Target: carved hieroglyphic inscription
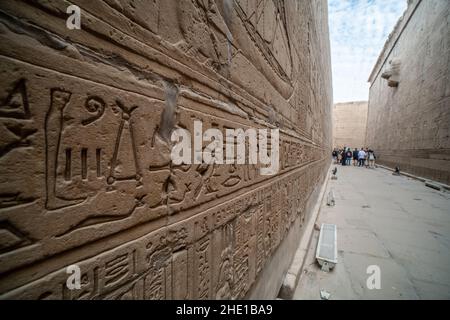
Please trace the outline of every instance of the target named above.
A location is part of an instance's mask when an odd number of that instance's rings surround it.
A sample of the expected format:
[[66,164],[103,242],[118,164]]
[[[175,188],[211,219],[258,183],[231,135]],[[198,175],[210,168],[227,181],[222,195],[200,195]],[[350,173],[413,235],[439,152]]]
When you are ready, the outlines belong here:
[[[151,165],[158,164],[152,158],[150,142],[164,105],[161,101],[125,96],[131,108],[120,101],[125,97],[104,88],[92,86],[86,91],[87,84],[80,80],[74,82],[68,78],[56,79],[51,73],[12,64],[3,59],[2,70],[6,75],[14,68],[21,68],[28,79],[20,78],[6,98],[6,106],[12,105],[19,111],[4,113],[0,119],[3,129],[12,132],[2,143],[3,150],[8,149],[1,158],[3,173],[18,172],[17,182],[10,185],[2,184],[1,196],[3,215],[6,219],[11,244],[19,241],[30,243],[16,238],[27,233],[27,239],[52,239],[56,241],[68,238],[79,243],[84,243],[87,239],[76,239],[80,230],[89,231],[89,227],[102,226],[112,222],[121,222],[136,215],[139,210],[148,219],[154,219],[166,214],[164,184],[169,175],[168,162],[157,170],[150,170]],[[47,230],[36,230],[34,223],[43,224]],[[29,216],[30,222],[24,224],[20,221],[23,215]],[[146,123],[146,118],[155,120]],[[18,228],[18,224],[24,225],[22,229]],[[46,81],[43,88],[41,82]]]
[[[220,299],[243,298],[270,257],[271,252],[277,248],[284,231],[280,226],[281,209],[275,198],[266,196],[278,188],[294,201],[308,197],[313,190],[312,183],[304,195],[285,187],[300,179],[312,182],[321,178],[322,169],[320,166],[314,169],[293,173],[284,178],[257,189],[234,200],[226,202],[199,215],[177,224],[170,228],[163,228],[150,234],[126,243],[118,249],[110,250],[95,257],[77,263],[82,269],[82,287],[78,290],[67,290],[65,283],[67,275],[64,268],[32,283],[8,297],[25,298],[38,298],[57,297],[69,299],[113,298],[160,299]],[[205,230],[194,235],[190,234],[189,230],[202,223],[206,217],[212,217],[212,223],[207,225]],[[293,207],[289,215],[297,215],[305,206]],[[265,223],[259,222],[260,217],[264,217]],[[321,166],[328,164],[324,161]]]
[[[64,2],[16,2],[5,0],[0,3],[0,44],[0,67],[0,254],[0,298],[57,299],[240,299],[247,297],[294,224],[306,218],[313,192],[322,183],[329,161],[331,95],[329,91],[329,64],[326,23],[322,19],[326,4],[320,0],[313,6],[307,2],[251,1],[74,1],[83,11],[82,29],[68,33],[60,13],[65,11]],[[227,129],[280,128],[280,171],[272,176],[259,175],[261,164],[172,164],[170,155],[173,145],[169,137],[177,127],[193,131],[194,121],[202,121],[204,131],[212,127],[225,135]],[[81,268],[81,289],[69,290],[65,284],[68,276],[65,267],[75,263]]]

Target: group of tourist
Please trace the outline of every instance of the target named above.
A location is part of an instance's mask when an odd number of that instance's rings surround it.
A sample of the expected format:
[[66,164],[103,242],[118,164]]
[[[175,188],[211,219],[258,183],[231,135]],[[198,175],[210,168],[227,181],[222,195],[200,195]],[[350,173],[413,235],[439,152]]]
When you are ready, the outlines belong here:
[[340,164],[344,166],[349,166],[353,164],[353,166],[365,167],[370,168],[375,168],[375,161],[376,157],[374,151],[368,148],[361,148],[359,151],[356,147],[353,151],[349,148],[345,147],[341,149],[335,148],[332,153],[333,159],[335,164]]

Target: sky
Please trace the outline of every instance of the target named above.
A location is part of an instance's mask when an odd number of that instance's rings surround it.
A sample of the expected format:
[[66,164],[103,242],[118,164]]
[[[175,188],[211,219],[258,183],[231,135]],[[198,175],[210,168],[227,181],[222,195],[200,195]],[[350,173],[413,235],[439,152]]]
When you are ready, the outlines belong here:
[[369,85],[367,81],[387,38],[407,7],[407,0],[329,0],[329,19],[333,80],[334,102],[368,101]]

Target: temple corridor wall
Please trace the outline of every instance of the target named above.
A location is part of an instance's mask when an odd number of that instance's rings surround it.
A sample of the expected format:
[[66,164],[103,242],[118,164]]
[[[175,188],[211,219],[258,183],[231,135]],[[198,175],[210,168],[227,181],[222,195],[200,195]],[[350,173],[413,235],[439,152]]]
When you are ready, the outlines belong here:
[[[284,252],[286,259],[273,264],[272,258],[290,233],[297,242],[330,164],[332,90],[326,1],[163,0],[147,1],[123,0],[23,1],[1,0],[0,8],[0,299],[203,299],[274,298],[278,288],[260,289],[269,265],[274,275],[286,271],[296,247]],[[202,121],[203,129],[216,128],[223,132],[228,128],[280,128],[280,170],[276,175],[264,176],[259,174],[259,165],[174,165],[171,161],[171,133],[177,128],[193,129],[194,120]],[[72,4],[81,8],[81,30],[66,28],[67,7]],[[68,290],[66,267],[77,264],[81,271],[81,289]]]
[[[388,40],[369,79],[371,85],[369,97],[369,105],[366,144],[375,150],[377,162],[393,168],[397,166],[403,171],[450,184],[450,54],[450,2],[446,0],[410,0],[408,8]],[[393,80],[392,87],[387,84]]]
[[368,101],[354,101],[356,102],[335,103],[333,110],[333,148],[340,148],[347,147],[352,149],[356,148],[360,149],[366,147],[365,141],[366,135],[367,118],[368,108]]

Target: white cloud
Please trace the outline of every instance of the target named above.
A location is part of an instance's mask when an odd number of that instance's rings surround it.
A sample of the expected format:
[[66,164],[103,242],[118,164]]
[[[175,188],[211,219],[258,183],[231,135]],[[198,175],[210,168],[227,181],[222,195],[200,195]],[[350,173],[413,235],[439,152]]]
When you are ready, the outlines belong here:
[[404,11],[407,5],[406,0],[329,0],[329,17],[332,63],[333,77],[334,101],[339,102],[367,100],[369,86],[367,79],[389,34]]

